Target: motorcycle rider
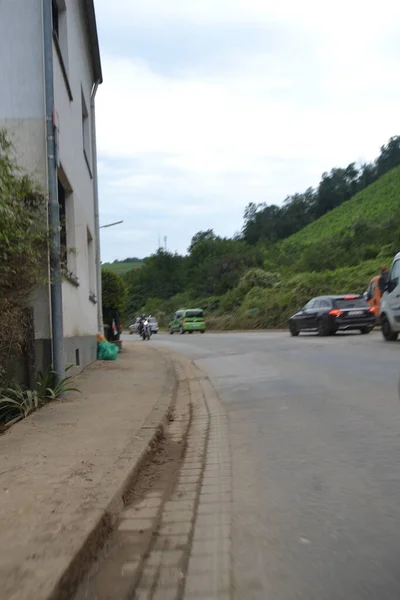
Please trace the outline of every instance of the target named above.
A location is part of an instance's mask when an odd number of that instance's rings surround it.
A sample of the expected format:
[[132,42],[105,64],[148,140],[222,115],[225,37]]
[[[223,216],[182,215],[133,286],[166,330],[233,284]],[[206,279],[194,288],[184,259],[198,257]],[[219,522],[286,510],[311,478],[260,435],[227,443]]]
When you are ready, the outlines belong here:
[[143,330],[144,322],[146,319],[146,317],[144,313],[141,313],[139,317],[138,332],[139,335],[142,335]]

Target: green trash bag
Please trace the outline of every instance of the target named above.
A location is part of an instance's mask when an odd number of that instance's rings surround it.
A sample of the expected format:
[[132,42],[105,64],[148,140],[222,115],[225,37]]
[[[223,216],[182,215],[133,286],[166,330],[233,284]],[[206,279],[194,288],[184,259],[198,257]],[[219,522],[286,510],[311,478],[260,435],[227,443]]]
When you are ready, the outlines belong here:
[[117,360],[119,349],[115,344],[108,342],[102,341],[98,343],[98,360]]

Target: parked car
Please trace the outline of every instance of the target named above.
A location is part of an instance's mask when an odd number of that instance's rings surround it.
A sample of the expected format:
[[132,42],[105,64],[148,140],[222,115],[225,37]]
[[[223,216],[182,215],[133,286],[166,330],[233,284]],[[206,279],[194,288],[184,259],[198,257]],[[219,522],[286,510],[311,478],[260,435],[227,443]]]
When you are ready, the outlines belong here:
[[364,298],[368,303],[373,310],[375,316],[377,320],[379,320],[381,308],[380,309],[382,295],[379,288],[379,283],[380,275],[379,275],[372,278],[369,283],[367,290],[364,294]]
[[195,331],[205,334],[206,326],[202,309],[186,309],[177,311],[173,316],[171,321],[169,324],[169,332],[171,335],[175,332],[179,332],[183,334],[187,332],[191,334]]
[[390,271],[387,283],[381,301],[381,313],[380,317],[382,333],[385,340],[390,341],[394,341],[397,339],[400,332],[400,252],[395,255]]
[[313,298],[298,312],[289,319],[289,329],[292,336],[298,336],[301,331],[317,331],[320,335],[325,336],[334,334],[340,330],[358,330],[363,334],[367,334],[371,332],[375,324],[375,317],[372,309],[364,298],[358,295],[346,295],[344,296],[324,296]]
[[149,322],[152,334],[157,334],[159,330],[159,326],[158,322],[156,318],[150,316],[148,320],[149,320]]

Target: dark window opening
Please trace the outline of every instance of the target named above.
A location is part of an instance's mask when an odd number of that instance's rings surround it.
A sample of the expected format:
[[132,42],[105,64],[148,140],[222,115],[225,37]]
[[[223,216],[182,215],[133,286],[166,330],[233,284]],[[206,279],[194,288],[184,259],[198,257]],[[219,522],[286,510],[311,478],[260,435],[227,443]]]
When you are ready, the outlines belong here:
[[52,19],[53,31],[57,37],[58,39],[59,37],[59,8],[56,0],[52,0]]
[[199,310],[188,310],[190,311],[186,311],[185,316],[188,318],[203,318],[203,311]]
[[75,352],[75,358],[76,366],[80,366],[80,356],[79,349],[76,349]]
[[341,299],[335,300],[335,308],[341,309],[358,308],[368,308],[368,305],[366,301],[362,298],[357,298],[359,299]]
[[66,203],[65,192],[64,188],[58,180],[58,199],[59,207],[60,229],[60,246],[61,262],[63,267],[66,268],[67,266],[67,237],[66,214]]

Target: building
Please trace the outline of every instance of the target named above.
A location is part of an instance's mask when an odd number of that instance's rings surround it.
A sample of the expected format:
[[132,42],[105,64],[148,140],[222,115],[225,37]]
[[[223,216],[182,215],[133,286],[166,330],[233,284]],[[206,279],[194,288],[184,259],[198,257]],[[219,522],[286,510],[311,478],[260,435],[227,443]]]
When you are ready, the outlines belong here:
[[[48,138],[47,134],[46,105],[46,82],[51,84],[54,95],[53,128],[56,145],[55,159],[59,207],[62,272],[62,319],[64,340],[62,353],[65,364],[73,364],[77,371],[96,359],[96,336],[101,324],[101,313],[97,300],[100,296],[99,287],[99,262],[96,134],[95,129],[95,95],[102,78],[101,64],[93,0],[0,0],[0,129],[5,128],[14,146],[19,165],[33,176],[45,193],[49,194]],[[37,290],[34,306],[36,363],[38,369],[45,369],[52,361],[53,339],[51,289],[50,283]],[[46,77],[45,23],[52,27],[52,77]]]

